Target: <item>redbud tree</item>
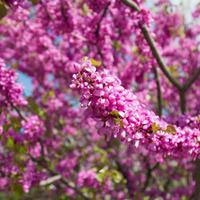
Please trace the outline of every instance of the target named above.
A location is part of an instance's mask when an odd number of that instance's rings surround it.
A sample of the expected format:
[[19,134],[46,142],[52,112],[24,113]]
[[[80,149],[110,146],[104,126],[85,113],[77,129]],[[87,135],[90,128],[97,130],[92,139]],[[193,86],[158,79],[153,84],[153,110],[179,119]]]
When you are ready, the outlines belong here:
[[[46,199],[55,200],[159,200],[200,200],[200,60],[200,27],[199,23],[200,9],[199,4],[192,10],[189,17],[185,15],[182,4],[175,4],[169,0],[48,0],[5,0],[0,3],[0,163],[0,198],[7,200],[25,200],[29,199],[40,200]],[[20,82],[18,77],[22,74],[32,82],[32,91],[27,95],[24,91],[27,83]]]

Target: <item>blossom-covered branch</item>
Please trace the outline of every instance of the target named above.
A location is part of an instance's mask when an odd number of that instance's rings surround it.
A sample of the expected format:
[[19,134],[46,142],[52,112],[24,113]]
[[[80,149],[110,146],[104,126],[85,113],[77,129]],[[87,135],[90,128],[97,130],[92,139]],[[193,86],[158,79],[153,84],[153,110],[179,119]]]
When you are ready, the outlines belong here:
[[111,74],[106,70],[99,71],[87,60],[81,64],[75,66],[78,71],[78,73],[73,76],[73,81],[71,87],[74,88],[79,89],[81,93],[81,104],[87,108],[87,114],[97,120],[98,133],[107,135],[108,137],[112,136],[126,142],[131,143],[135,146],[144,145],[148,150],[160,153],[164,155],[180,156],[182,154],[190,155],[195,158],[199,156],[200,150],[200,132],[198,128],[191,129],[187,127],[182,129],[174,125],[168,124],[160,119],[151,111],[146,108],[131,91],[127,90],[122,87],[119,79],[115,76]]

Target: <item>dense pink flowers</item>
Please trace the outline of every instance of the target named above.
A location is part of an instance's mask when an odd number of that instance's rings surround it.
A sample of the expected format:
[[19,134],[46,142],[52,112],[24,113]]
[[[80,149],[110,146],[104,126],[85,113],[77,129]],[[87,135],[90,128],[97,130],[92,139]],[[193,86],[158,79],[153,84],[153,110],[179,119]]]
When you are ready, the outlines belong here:
[[[0,120],[0,197],[7,199],[28,199],[49,199],[114,199],[118,200],[131,199],[148,199],[180,200],[190,198],[194,192],[196,178],[198,191],[198,182],[200,178],[194,175],[195,167],[200,172],[193,159],[199,157],[200,149],[200,102],[199,77],[196,78],[200,64],[199,38],[200,28],[198,20],[199,12],[199,5],[191,14],[191,24],[182,12],[181,5],[175,6],[171,0],[158,0],[154,1],[136,0],[18,0],[4,0],[11,8],[0,24],[0,53]],[[181,85],[179,89],[167,78],[150,46],[145,34],[149,34],[151,41],[155,40],[155,48],[162,58],[166,69],[170,76]],[[21,73],[18,81],[25,79],[24,87],[26,96],[23,97],[23,91],[17,80],[17,72]],[[186,89],[182,86],[194,77],[194,82]],[[86,56],[92,59],[79,64],[73,65]],[[72,88],[68,87],[72,81]],[[130,3],[135,3],[131,8]]]
[[5,106],[16,105],[14,106],[26,105],[26,100],[23,98],[22,93],[23,93],[22,86],[17,83],[16,84],[17,77],[14,71],[10,69],[7,68],[3,60],[1,58],[0,61],[0,107]]
[[29,192],[30,188],[37,184],[42,180],[46,178],[45,177],[44,173],[38,172],[37,173],[36,165],[31,161],[29,161],[26,165],[25,170],[20,181],[22,183],[24,192]]
[[94,11],[96,12],[100,12],[106,5],[107,4],[111,2],[112,1],[106,0],[97,0],[95,1],[91,0],[87,0],[84,2],[88,3],[89,7]]
[[95,67],[90,64],[92,63],[88,60],[79,65],[74,65],[79,72],[73,76],[73,81],[71,87],[79,89],[81,93],[81,102],[83,106],[87,108],[87,115],[88,115],[96,119],[98,129],[100,134],[104,134],[108,137],[112,136],[133,144],[136,148],[140,145],[144,145],[147,149],[167,155],[171,154],[176,156],[182,154],[190,154],[193,156],[199,156],[200,150],[200,131],[196,128],[191,129],[187,127],[183,129],[167,123],[160,119],[151,111],[146,108],[131,91],[124,89],[121,85],[121,81],[115,76],[110,74],[110,72],[106,70],[101,70],[97,71]]
[[97,181],[97,177],[96,173],[92,170],[83,170],[79,172],[78,176],[77,183],[79,187],[86,187],[97,188],[99,186],[99,182]]
[[73,170],[77,164],[77,160],[76,155],[72,154],[70,155],[69,155],[64,158],[60,161],[59,162],[56,167],[56,170],[63,176],[67,178],[70,177],[71,174]]
[[26,121],[23,121],[22,128],[23,126],[23,134],[25,139],[29,141],[29,140],[32,141],[36,141],[40,138],[41,138],[44,133],[45,130],[43,122],[37,117],[39,116],[31,116],[27,118],[26,117]]

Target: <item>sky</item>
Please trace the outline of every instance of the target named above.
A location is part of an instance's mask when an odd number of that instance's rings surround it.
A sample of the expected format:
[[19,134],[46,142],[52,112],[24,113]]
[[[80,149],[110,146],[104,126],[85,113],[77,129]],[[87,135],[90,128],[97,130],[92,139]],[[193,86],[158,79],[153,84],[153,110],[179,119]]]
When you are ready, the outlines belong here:
[[32,79],[26,75],[20,72],[19,74],[18,72],[18,82],[22,84],[21,85],[23,86],[25,96],[30,96],[32,92]]
[[180,8],[181,11],[185,13],[185,15],[189,22],[190,21],[192,20],[191,15],[191,11],[194,10],[195,6],[199,3],[200,3],[200,0],[170,0],[175,4],[180,5],[181,2],[183,6],[183,7]]

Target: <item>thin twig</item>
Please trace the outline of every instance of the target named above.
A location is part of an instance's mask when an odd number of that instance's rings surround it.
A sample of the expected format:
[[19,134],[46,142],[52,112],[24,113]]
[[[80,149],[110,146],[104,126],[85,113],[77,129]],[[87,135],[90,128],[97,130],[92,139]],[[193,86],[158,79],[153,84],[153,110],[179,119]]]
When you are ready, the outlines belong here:
[[[50,174],[51,176],[55,176],[59,175],[58,173],[53,170],[50,169],[46,163],[46,160],[44,158],[41,160],[36,159],[30,155],[29,155],[32,161],[36,163],[40,166],[47,170]],[[65,185],[76,192],[77,194],[85,200],[90,200],[90,198],[86,197],[79,189],[71,185],[65,178],[61,177],[60,176],[60,181]]]
[[144,192],[145,192],[146,188],[148,187],[152,176],[152,173],[157,167],[158,169],[159,163],[157,163],[152,167],[148,166],[147,172],[146,175],[146,179],[143,187],[141,191]]
[[21,119],[27,122],[27,119],[26,118],[21,112],[14,104],[10,103],[11,107],[15,110]]
[[[103,20],[107,13],[109,7],[111,3],[112,2],[108,2],[104,9],[103,10],[102,14],[97,24],[97,26],[95,32],[97,43],[98,43],[100,35],[100,32],[101,24]],[[102,64],[104,65],[103,62],[103,55],[101,51],[101,50],[97,44],[97,49],[98,53],[100,56]]]
[[122,0],[122,2],[131,8],[136,11],[140,11],[140,9],[136,3],[131,0]]

